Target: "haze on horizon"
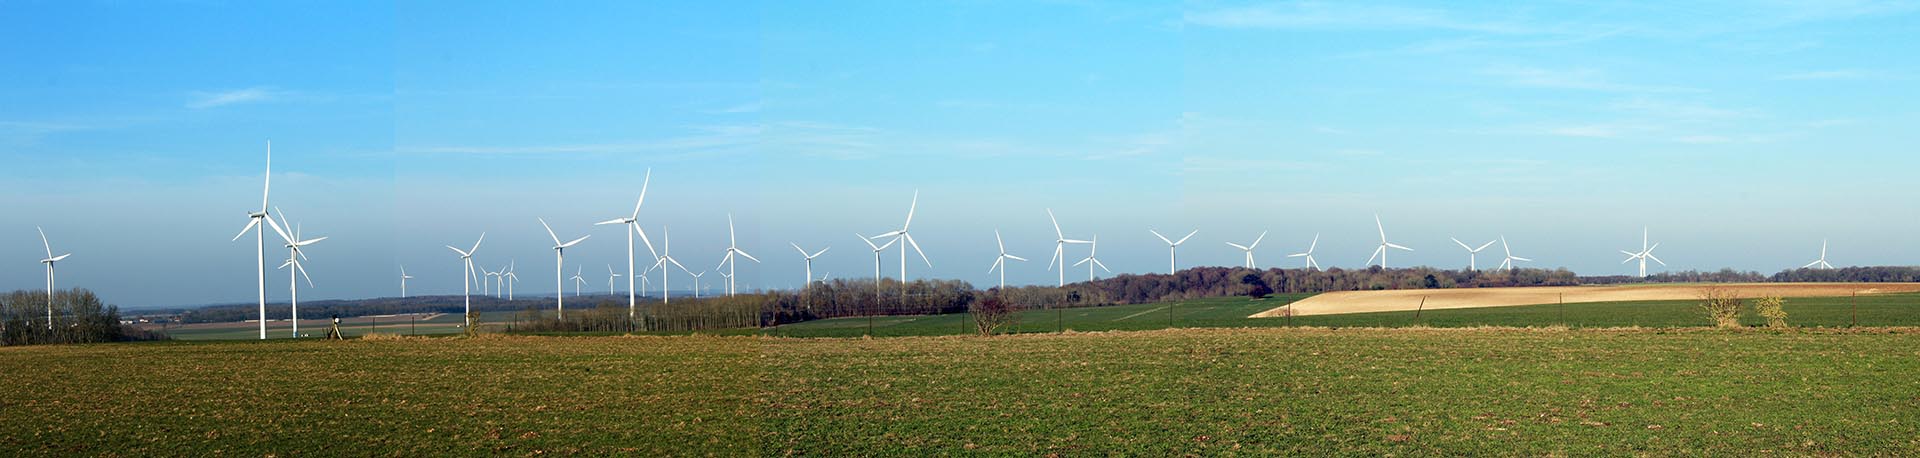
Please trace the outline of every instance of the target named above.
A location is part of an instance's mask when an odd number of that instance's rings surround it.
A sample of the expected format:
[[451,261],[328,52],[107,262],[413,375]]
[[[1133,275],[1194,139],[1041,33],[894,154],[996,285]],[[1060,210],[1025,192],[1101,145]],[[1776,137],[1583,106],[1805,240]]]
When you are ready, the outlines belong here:
[[[568,4],[564,7],[418,2],[336,4],[7,2],[0,15],[0,290],[44,288],[37,224],[70,259],[60,264],[59,286],[92,288],[108,302],[130,307],[252,302],[253,242],[229,242],[258,204],[266,142],[274,142],[273,201],[310,236],[332,237],[307,251],[316,288],[301,287],[302,300],[397,296],[399,264],[407,265],[413,295],[460,293],[460,260],[444,248],[488,236],[475,260],[490,270],[518,261],[520,295],[551,294],[552,250],[538,216],[563,233],[593,235],[566,255],[601,292],[608,264],[624,272],[624,240],[617,226],[589,225],[628,214],[648,168],[654,177],[641,220],[657,245],[669,225],[676,258],[708,270],[725,254],[727,213],[738,219],[742,248],[765,262],[740,264],[743,288],[798,286],[804,264],[788,243],[829,251],[813,267],[838,279],[871,276],[871,252],[853,236],[897,229],[915,189],[921,195],[913,230],[935,267],[911,260],[910,278],[956,278],[989,287],[996,227],[1014,255],[1008,283],[1052,285],[1050,207],[1071,238],[1099,237],[1101,260],[1119,273],[1163,272],[1166,248],[1148,229],[1172,236],[1200,230],[1180,251],[1181,266],[1240,264],[1239,244],[1270,230],[1256,254],[1261,266],[1299,267],[1292,254],[1321,234],[1315,256],[1325,267],[1360,268],[1377,241],[1371,217],[1378,212],[1392,241],[1418,250],[1392,253],[1393,266],[1465,267],[1466,256],[1448,237],[1478,244],[1505,234],[1519,255],[1588,275],[1633,273],[1616,250],[1636,248],[1644,225],[1673,269],[1781,271],[1813,260],[1825,238],[1835,265],[1913,265],[1920,256],[1915,203],[1917,67],[1908,44],[1920,41],[1920,4],[1901,1],[1646,3],[987,2]],[[269,299],[285,301],[285,273],[269,271]],[[885,273],[896,276],[898,256],[887,253]]]

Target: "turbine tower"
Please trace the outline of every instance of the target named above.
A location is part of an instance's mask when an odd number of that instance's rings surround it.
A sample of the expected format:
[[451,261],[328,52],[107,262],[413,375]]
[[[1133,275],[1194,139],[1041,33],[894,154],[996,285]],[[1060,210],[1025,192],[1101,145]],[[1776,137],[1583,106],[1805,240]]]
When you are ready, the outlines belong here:
[[1827,240],[1823,239],[1820,257],[1816,260],[1801,267],[1803,269],[1816,267],[1822,269],[1833,269],[1833,266],[1827,263],[1826,259],[1827,249]]
[[637,277],[644,283],[646,279],[644,273],[636,275],[635,271],[633,236],[638,233],[649,252],[657,259],[659,254],[654,251],[650,241],[637,222],[637,217],[645,198],[650,180],[650,170],[648,168],[640,194],[633,212],[627,217],[614,219],[597,223],[595,225],[621,224],[625,230],[627,239],[627,268],[629,307],[629,320],[635,319],[637,303],[633,280]]
[[1371,264],[1376,256],[1380,261],[1379,265],[1384,269],[1388,267],[1387,262],[1387,256],[1389,248],[1407,251],[1413,251],[1413,249],[1389,242],[1384,233],[1384,229],[1377,214],[1376,215],[1376,226],[1379,231],[1380,239],[1380,245],[1366,263]]
[[1101,270],[1106,270],[1110,273],[1112,272],[1097,259],[1097,235],[1095,235],[1092,241],[1089,256],[1074,264],[1076,267],[1082,264],[1087,264],[1089,271],[1089,280],[1090,282],[1096,279],[1094,267],[1098,266]]
[[1244,268],[1257,269],[1253,252],[1256,247],[1264,238],[1268,231],[1264,231],[1250,244],[1244,246],[1230,242],[1225,243],[1244,252]]
[[259,319],[259,338],[263,340],[267,338],[266,325],[265,271],[264,250],[264,230],[271,228],[284,239],[292,238],[272,218],[268,217],[268,197],[270,189],[271,167],[271,141],[267,145],[267,166],[263,181],[262,205],[258,212],[248,212],[249,224],[230,241],[235,241],[244,236],[247,231],[252,230],[256,231],[256,264]]
[[590,235],[581,237],[568,242],[562,242],[541,217],[539,220],[556,245],[552,248],[556,250],[556,299],[557,319],[564,320],[564,284],[562,280],[564,261],[564,250],[586,240]]
[[503,275],[502,281],[507,281],[507,297],[509,301],[514,300],[514,284],[520,281],[515,273],[515,267],[516,261],[510,261],[510,264]]
[[1517,269],[1517,261],[1533,262],[1532,259],[1514,256],[1511,251],[1510,247],[1503,235],[1500,238],[1500,242],[1503,246],[1505,253],[1505,258],[1499,268],[1511,271]]
[[[290,309],[291,313],[292,333],[293,338],[299,338],[298,328],[297,289],[298,280],[295,274],[305,278],[311,288],[314,284],[299,260],[306,257],[302,248],[326,239],[328,237],[321,237],[309,240],[300,240],[301,235],[297,225],[292,238],[285,240],[285,247],[289,249],[289,258],[279,268],[289,269]],[[282,226],[288,225],[284,217],[284,212],[275,207],[275,212],[280,219]]]
[[1091,244],[1092,242],[1083,240],[1069,239],[1065,237],[1063,232],[1058,224],[1057,219],[1048,207],[1047,212],[1056,232],[1056,248],[1051,259],[1048,264],[1048,269],[1053,270],[1058,267],[1058,286],[1064,286],[1064,270],[1066,266],[1065,262],[1064,247],[1068,244]]
[[1491,246],[1496,241],[1490,241],[1477,248],[1471,247],[1456,238],[1450,238],[1457,244],[1468,251],[1470,255],[1469,271],[1477,270],[1477,253]]
[[470,295],[471,280],[477,275],[471,257],[484,240],[485,234],[484,231],[472,248],[464,251],[452,246],[446,246],[459,255],[464,265],[463,278],[463,305],[465,309],[464,316],[466,329],[470,331],[473,325],[472,319]]
[[899,240],[898,238],[893,239],[884,244],[877,245],[868,237],[855,233],[863,242],[870,246],[873,252],[875,261],[875,277],[876,291],[880,286],[882,261],[881,254]]
[[617,293],[615,281],[622,276],[614,271],[611,265],[608,265],[609,275],[609,296],[613,295]]
[[998,230],[995,230],[996,242],[999,248],[999,255],[994,263],[989,270],[989,274],[993,273],[998,268],[1000,275],[999,288],[1004,290],[1005,284],[1005,275],[1006,265],[1005,261],[1009,259],[1025,262],[1028,261],[1023,258],[1009,254],[1005,251],[1004,243]]
[[677,259],[672,258],[670,252],[670,234],[667,228],[663,227],[663,247],[658,258],[653,266],[649,268],[649,272],[654,268],[659,268],[662,273],[662,304],[668,303],[670,294],[668,273],[665,267],[669,263],[681,269],[692,276],[693,272],[680,263]]
[[1308,268],[1319,269],[1320,267],[1312,256],[1313,252],[1317,246],[1317,240],[1320,234],[1316,234],[1307,251],[1301,253],[1291,254],[1286,257],[1290,258],[1297,257],[1304,257]]
[[582,269],[578,266],[576,266],[576,275],[572,276],[570,279],[574,282],[576,291],[576,297],[582,296],[582,286],[588,283],[588,281],[582,277]]
[[47,257],[39,261],[46,265],[47,279],[47,326],[49,330],[53,330],[53,300],[55,280],[55,263],[65,259],[71,255],[71,253],[54,256],[50,247],[50,243],[46,237],[43,229],[36,227],[43,241],[43,246],[46,250]]
[[735,234],[732,214],[728,214],[729,234],[729,246],[720,264],[716,267],[716,271],[723,267],[727,268],[725,291],[726,295],[731,296],[735,294],[734,274],[737,267],[738,257],[743,257],[757,263],[761,262],[737,246],[737,240]]
[[806,282],[801,285],[803,290],[809,288],[811,284],[814,280],[811,274],[811,264],[814,259],[822,255],[826,252],[830,250],[830,246],[824,248],[818,252],[810,254],[794,242],[789,243],[804,257],[806,269]]
[[1151,233],[1168,244],[1170,253],[1169,260],[1169,275],[1174,275],[1177,269],[1176,261],[1176,251],[1178,246],[1186,241],[1195,234],[1197,233],[1197,230],[1192,231],[1188,234],[1177,241],[1170,240],[1156,231],[1150,229]]
[[404,265],[400,265],[400,280],[401,298],[406,298],[408,297],[406,284],[408,279],[412,279],[413,277],[407,274],[404,268]]
[[1643,246],[1641,251],[1637,252],[1629,252],[1621,249],[1620,252],[1629,256],[1626,260],[1623,260],[1622,264],[1638,260],[1639,262],[1639,276],[1643,278],[1647,277],[1646,270],[1647,265],[1646,261],[1651,259],[1663,266],[1667,265],[1663,261],[1652,255],[1652,251],[1659,246],[1658,242],[1648,246],[1649,239],[1647,229],[1643,226]]
[[918,191],[916,189],[905,221],[900,229],[874,236],[873,239],[888,238],[903,239],[905,242],[900,250],[900,279],[904,288],[907,280],[906,271],[906,248],[910,246],[917,252],[930,269],[932,266],[930,261],[910,234],[909,230],[914,213],[917,208],[917,199]]

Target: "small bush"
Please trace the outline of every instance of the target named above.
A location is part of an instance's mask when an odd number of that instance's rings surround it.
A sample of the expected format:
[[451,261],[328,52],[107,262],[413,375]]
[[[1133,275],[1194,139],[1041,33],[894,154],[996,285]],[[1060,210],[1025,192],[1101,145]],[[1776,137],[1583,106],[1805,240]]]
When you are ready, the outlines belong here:
[[1010,323],[1014,312],[1013,308],[1010,302],[995,294],[986,297],[971,304],[969,310],[974,321],[979,334],[983,336],[991,335],[995,330]]
[[1738,319],[1742,306],[1742,300],[1735,295],[1733,291],[1717,287],[1701,290],[1701,306],[1716,326],[1726,328],[1739,327]]
[[1787,315],[1784,309],[1784,299],[1777,296],[1770,296],[1755,300],[1754,306],[1758,314],[1767,319],[1767,326],[1771,328],[1787,328],[1788,325],[1786,321]]

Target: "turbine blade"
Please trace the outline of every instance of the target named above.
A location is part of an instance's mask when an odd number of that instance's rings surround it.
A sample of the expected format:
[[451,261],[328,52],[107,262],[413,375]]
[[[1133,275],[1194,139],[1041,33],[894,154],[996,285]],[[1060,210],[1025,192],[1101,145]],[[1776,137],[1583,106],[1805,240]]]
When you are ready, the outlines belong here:
[[1048,271],[1052,271],[1053,267],[1062,255],[1063,253],[1063,245],[1057,245],[1055,250],[1052,256],[1047,264]]
[[1073,267],[1077,267],[1082,265],[1088,262],[1094,258],[1083,258],[1083,259],[1078,262],[1077,262],[1072,265]]
[[1473,248],[1465,244],[1456,238],[1449,237],[1450,239],[1463,248],[1471,252]]
[[1495,243],[1495,241],[1490,241],[1477,248],[1471,250],[1476,253],[1479,251],[1481,251]]
[[1391,243],[1386,243],[1385,245],[1392,248],[1399,249],[1407,251],[1414,251],[1413,249],[1403,246]]
[[274,230],[285,242],[291,244],[296,240],[286,232],[270,217],[266,217],[265,220],[268,226]]
[[1160,239],[1164,242],[1170,245],[1174,245],[1173,241],[1167,238],[1163,235],[1154,230],[1150,229],[1149,231],[1155,236]]
[[651,169],[649,168],[646,172],[643,182],[642,190],[630,219],[637,220],[637,216],[644,201],[650,182]]
[[1648,253],[1647,258],[1659,263],[1663,266],[1667,265],[1666,263],[1650,253]]
[[[37,226],[36,227],[37,232],[38,231],[40,236],[43,240],[43,246],[45,249],[47,257],[52,259],[53,255],[50,247],[50,243],[44,233],[43,229]],[[244,234],[244,229],[241,233]],[[238,237],[234,238],[237,240]],[[249,229],[251,226],[249,224]]]
[[1510,258],[1514,260],[1521,261],[1532,262],[1533,260],[1529,258],[1519,257],[1515,256]]
[[1092,261],[1095,265],[1099,267],[1104,271],[1111,273],[1111,270],[1097,259],[1092,259]]
[[266,171],[264,175],[263,184],[262,203],[260,212],[265,213],[268,208],[268,197],[270,192],[271,174],[271,141],[267,141],[267,156]]
[[878,247],[879,250],[884,250],[899,242],[901,239],[900,237],[896,237],[891,239],[886,243]]
[[1064,239],[1064,236],[1058,224],[1057,219],[1048,207],[1047,212],[1054,228],[1056,231],[1057,238]]
[[[260,224],[260,218],[250,218],[250,221],[246,227],[230,241],[237,241],[239,238],[244,236],[246,232],[254,229],[254,227]],[[49,248],[49,255],[50,253],[50,246]]]
[[1245,251],[1250,249],[1248,247],[1237,244],[1230,242],[1225,242],[1226,244],[1238,249]]
[[469,256],[474,253],[477,253],[477,249],[481,244],[484,240],[486,234],[484,231],[471,249],[466,252]]
[[917,202],[918,190],[915,189],[909,212],[903,225],[903,230],[910,228],[913,216],[917,208]]
[[1307,253],[1312,253],[1317,246],[1317,241],[1319,237],[1319,234],[1316,234],[1313,240]]
[[550,226],[545,222],[543,218],[537,218],[542,225],[549,234],[555,245],[560,245],[561,243],[556,234],[552,231]]
[[1387,247],[1382,246],[1377,248],[1366,262],[1365,264],[1369,265],[1373,264],[1373,261],[1382,254],[1383,254]]
[[1295,253],[1297,254],[1292,254],[1285,256],[1289,258],[1298,257],[1302,257],[1307,256],[1307,253]]
[[990,265],[987,273],[991,274],[997,269],[1001,267],[1004,261],[1004,258],[996,258],[996,261]]
[[736,249],[735,251],[740,255],[745,257],[753,262],[760,263],[760,261],[756,258],[744,250],[740,250]]
[[729,237],[729,247],[737,246],[737,240],[735,234],[733,216],[730,212],[728,215]]
[[313,239],[306,240],[295,244],[295,245],[300,246],[307,246],[328,239],[324,236]]
[[810,259],[819,257],[825,253],[830,250],[830,246],[827,247],[807,257]]
[[1376,218],[1376,225],[1380,236],[1383,242],[1387,239],[1384,234],[1384,229],[1379,217],[1376,212],[1375,216]]
[[1197,229],[1192,231],[1188,234],[1177,241],[1171,243],[1176,246],[1182,244],[1196,234],[1197,234]]
[[905,238],[907,242],[923,260],[930,269],[932,266],[931,262],[918,245],[916,241],[909,235],[904,235],[903,238]]
[[896,237],[904,233],[904,231],[896,230],[885,233],[871,237],[873,239],[879,239],[883,238]]
[[463,258],[469,256],[468,252],[466,252],[452,246],[448,246],[446,247],[458,254]]
[[1004,245],[1004,242],[997,228],[994,231],[996,238],[996,243],[999,249],[1000,253],[1004,255],[1006,252]]
[[595,225],[624,224],[627,221],[624,219],[613,219],[595,223],[593,224]]
[[1258,244],[1263,240],[1265,235],[1267,235],[1268,231],[1263,231],[1256,239],[1253,243],[1249,245],[1249,248],[1257,247]]
[[1024,258],[1008,254],[1009,255],[1003,255],[1007,258],[1008,258],[1024,262],[1027,262],[1028,260]]
[[591,235],[587,235],[573,240],[560,245],[563,248],[567,247],[571,247],[589,238]]
[[316,286],[308,274],[304,269],[303,264],[296,262],[292,262],[295,269],[306,281],[311,288]]

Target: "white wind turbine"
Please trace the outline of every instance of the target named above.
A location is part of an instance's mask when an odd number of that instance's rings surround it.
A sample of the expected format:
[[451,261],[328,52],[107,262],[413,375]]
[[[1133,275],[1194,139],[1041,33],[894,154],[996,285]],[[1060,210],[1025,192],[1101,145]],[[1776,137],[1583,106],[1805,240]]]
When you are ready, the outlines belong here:
[[615,281],[622,276],[614,271],[611,265],[607,266],[609,273],[609,295],[613,295],[617,292],[615,284]]
[[729,235],[729,246],[721,262],[714,270],[718,271],[722,266],[727,268],[725,291],[726,295],[731,296],[735,294],[734,276],[738,261],[738,257],[743,257],[757,263],[761,261],[742,250],[738,248],[734,228],[733,217],[728,213]]
[[1802,266],[1802,269],[1817,267],[1821,269],[1833,269],[1833,266],[1826,261],[1827,247],[1827,240],[1823,239],[1820,257],[1816,260],[1812,262]]
[[464,251],[452,246],[446,246],[459,255],[464,265],[463,277],[463,300],[465,323],[466,329],[471,330],[473,325],[472,319],[470,295],[471,282],[477,274],[473,265],[472,256],[484,240],[485,234],[484,232],[472,247]]
[[634,281],[636,277],[644,284],[647,279],[644,273],[635,274],[633,235],[639,234],[642,240],[652,256],[658,258],[658,253],[654,251],[650,241],[637,222],[638,213],[644,201],[650,181],[650,170],[648,168],[640,194],[633,212],[627,217],[614,219],[596,223],[596,225],[621,224],[625,230],[627,238],[627,252],[628,256],[627,270],[629,301],[629,320],[635,318],[637,303]]
[[900,229],[874,236],[874,239],[888,238],[903,239],[905,242],[900,250],[900,279],[904,288],[907,280],[906,271],[906,249],[909,245],[917,252],[930,269],[932,266],[930,261],[909,233],[912,218],[917,208],[917,199],[918,191],[916,190],[913,195],[908,214],[905,221]]
[[1005,251],[1004,243],[998,230],[995,230],[996,242],[999,248],[999,254],[994,263],[989,270],[990,275],[998,268],[1000,276],[999,288],[1004,290],[1005,286],[1006,260],[1010,259],[1024,262],[1028,261],[1023,258],[1009,254]]
[[252,230],[256,232],[256,269],[258,284],[259,338],[263,340],[267,338],[266,325],[265,271],[264,250],[264,230],[271,228],[284,239],[292,239],[268,214],[268,197],[270,189],[271,167],[271,141],[267,145],[267,166],[263,181],[262,203],[259,212],[248,212],[249,224],[230,241],[235,241],[244,236],[247,231]]
[[[660,255],[653,266],[649,268],[649,272],[654,268],[659,268],[662,273],[662,304],[668,303],[670,294],[668,273],[665,267],[669,263],[679,268],[691,275],[695,274],[670,255],[670,234],[667,228],[663,227],[663,245]],[[698,297],[696,288],[696,298]]]
[[42,228],[36,227],[43,241],[43,246],[46,250],[47,257],[39,261],[46,265],[47,279],[47,325],[49,330],[53,329],[53,302],[55,279],[55,263],[65,259],[71,255],[71,253],[55,256],[50,248],[50,244]]
[[507,297],[510,302],[514,299],[514,284],[520,281],[515,273],[515,266],[518,261],[510,261],[510,263],[502,277],[502,280],[507,282]]
[[1170,254],[1169,261],[1169,275],[1175,274],[1177,270],[1176,257],[1176,251],[1178,246],[1186,241],[1196,234],[1197,230],[1192,231],[1188,234],[1177,241],[1170,240],[1156,231],[1150,229],[1151,233],[1162,240],[1169,245],[1169,250]]
[[1649,239],[1647,229],[1643,226],[1643,246],[1641,252],[1629,252],[1621,249],[1620,252],[1629,256],[1623,263],[1631,262],[1635,260],[1639,260],[1639,276],[1643,278],[1647,277],[1646,270],[1646,261],[1650,259],[1664,266],[1666,265],[1663,261],[1652,255],[1652,251],[1659,246],[1658,242],[1648,246]]
[[1317,240],[1320,234],[1316,234],[1307,251],[1301,253],[1291,254],[1286,257],[1290,258],[1297,257],[1304,257],[1308,268],[1319,269],[1320,267],[1312,256],[1313,252],[1317,246]]
[[899,240],[898,238],[890,240],[887,243],[878,245],[874,244],[871,238],[855,233],[863,242],[870,246],[873,252],[875,261],[875,279],[876,289],[878,289],[881,278],[881,271],[882,261],[881,254]]
[[[291,313],[292,333],[293,338],[299,338],[298,326],[297,279],[295,274],[305,278],[311,288],[314,285],[299,259],[305,258],[303,247],[308,246],[326,239],[326,236],[308,240],[301,240],[300,230],[297,226],[292,238],[287,239],[285,245],[289,250],[289,258],[279,267],[283,269],[289,269],[290,309]],[[275,207],[282,226],[287,225],[284,216],[284,212]]]
[[500,294],[496,291],[497,287],[493,281],[497,277],[501,275],[501,271],[491,271],[481,268],[480,271],[483,282],[483,296],[496,296]]
[[404,265],[400,265],[400,280],[401,298],[406,298],[408,297],[406,284],[408,279],[412,279],[413,277],[407,274],[404,268]]
[[572,276],[570,279],[574,282],[576,291],[576,297],[582,296],[582,286],[589,282],[582,276],[582,269],[576,265],[576,275]]
[[1257,269],[1254,254],[1254,250],[1268,232],[1264,231],[1250,244],[1244,246],[1230,242],[1225,243],[1244,252],[1244,268]]
[[562,242],[541,217],[539,220],[550,236],[555,244],[553,248],[556,252],[556,301],[557,319],[564,319],[564,284],[562,280],[564,261],[564,250],[586,240],[590,235],[581,237],[568,242]]
[[1063,232],[1058,224],[1057,219],[1048,207],[1047,212],[1056,232],[1056,248],[1051,259],[1048,264],[1048,269],[1053,270],[1056,266],[1059,268],[1058,275],[1058,286],[1064,286],[1064,270],[1066,266],[1065,262],[1064,247],[1068,244],[1091,244],[1092,242],[1083,240],[1069,239],[1065,237]]
[[806,267],[806,282],[802,284],[802,289],[809,288],[814,279],[811,273],[811,264],[814,259],[822,255],[826,252],[830,250],[830,246],[824,248],[818,252],[810,254],[795,243],[789,242],[804,258]]
[[1076,267],[1082,264],[1087,264],[1089,271],[1089,282],[1096,279],[1094,267],[1098,266],[1100,269],[1105,270],[1111,273],[1104,264],[1097,259],[1097,235],[1095,235],[1092,241],[1089,256],[1074,264]]
[[508,288],[508,276],[511,266],[502,266],[502,268],[491,273],[494,277],[493,296],[498,297],[506,297]]
[[1383,268],[1387,268],[1387,256],[1389,248],[1407,251],[1414,251],[1413,249],[1396,244],[1390,243],[1384,233],[1384,228],[1377,214],[1376,215],[1376,224],[1380,237],[1380,245],[1366,263],[1371,264],[1376,256],[1380,261],[1379,265]]
[[[704,272],[695,273],[689,271],[688,274],[694,278],[694,297],[697,299],[701,297],[700,292],[700,282],[701,278],[704,274]],[[683,270],[685,270],[683,266]]]
[[1517,261],[1533,262],[1532,259],[1514,256],[1511,251],[1510,247],[1503,235],[1500,238],[1500,242],[1503,246],[1505,253],[1505,258],[1499,268],[1511,271],[1517,268]]
[[1477,270],[1477,253],[1491,246],[1496,241],[1490,241],[1477,248],[1469,246],[1456,238],[1449,238],[1468,251],[1470,255],[1469,271]]

